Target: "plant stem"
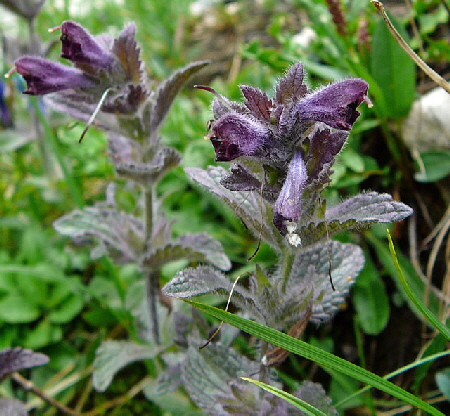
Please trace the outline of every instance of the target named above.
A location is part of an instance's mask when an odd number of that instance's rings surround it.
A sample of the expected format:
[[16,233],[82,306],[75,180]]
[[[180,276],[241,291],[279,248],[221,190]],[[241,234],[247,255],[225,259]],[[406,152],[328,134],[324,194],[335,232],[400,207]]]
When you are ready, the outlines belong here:
[[283,281],[282,289],[285,294],[286,291],[289,278],[292,268],[294,260],[295,257],[293,252],[290,250],[286,249],[284,252],[282,263],[282,269],[281,273]]
[[[148,305],[148,310],[151,323],[154,340],[158,345],[160,342],[159,329],[159,325],[157,311],[157,307],[159,287],[159,271],[150,268],[146,268],[144,272],[145,278],[146,297]],[[152,237],[153,227],[153,220],[154,212],[153,214],[154,198],[154,184],[144,189],[144,217],[145,231],[144,254],[147,250]]]
[[19,373],[16,372],[11,375],[12,379],[24,389],[27,391],[30,391],[35,394],[43,400],[51,405],[55,407],[61,412],[66,415],[75,416],[79,415],[78,413],[60,403],[38,388],[30,381],[21,376]]

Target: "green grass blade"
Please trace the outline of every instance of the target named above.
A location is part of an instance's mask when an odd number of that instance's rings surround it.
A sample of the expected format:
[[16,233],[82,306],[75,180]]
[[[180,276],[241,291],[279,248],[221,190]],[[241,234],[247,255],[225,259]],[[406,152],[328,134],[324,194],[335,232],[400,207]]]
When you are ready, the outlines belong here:
[[207,305],[192,301],[183,300],[200,310],[205,312],[238,328],[245,332],[271,344],[278,346],[303,357],[311,360],[325,368],[341,372],[369,385],[387,393],[413,406],[423,410],[433,415],[445,416],[441,412],[412,394],[404,390],[390,382],[360,367],[334,355],[278,331],[255,322]]
[[[450,350],[446,350],[446,351],[428,356],[425,358],[415,361],[392,372],[383,377],[384,379],[388,380],[392,378],[397,375],[424,364],[442,357],[450,355]],[[366,386],[342,400],[338,403],[335,404],[336,408],[341,406],[355,397],[365,392],[371,388],[371,386]]]
[[392,239],[390,235],[389,230],[387,230],[390,252],[395,264],[400,282],[406,294],[420,312],[434,328],[438,331],[448,340],[450,340],[450,329],[446,325],[442,323],[436,315],[430,311],[420,299],[412,290],[408,284],[401,268],[398,261]]
[[259,381],[244,377],[240,378],[244,380],[254,384],[271,393],[281,398],[307,414],[313,416],[325,416],[327,415],[313,406],[298,398],[282,390],[275,387]]

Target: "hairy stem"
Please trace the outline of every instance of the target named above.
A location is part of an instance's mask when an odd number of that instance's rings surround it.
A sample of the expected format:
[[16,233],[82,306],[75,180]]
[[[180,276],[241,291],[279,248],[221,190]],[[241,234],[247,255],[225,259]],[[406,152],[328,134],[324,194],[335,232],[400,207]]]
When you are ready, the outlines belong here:
[[295,257],[293,252],[290,250],[286,249],[282,258],[282,268],[281,273],[283,281],[282,289],[285,294],[286,291],[288,282],[291,272],[294,260]]
[[[159,290],[159,274],[157,270],[146,268],[145,271],[145,281],[146,295],[149,315],[152,326],[153,337],[156,343],[160,342],[158,317],[157,312],[157,304],[159,296],[158,294]],[[154,204],[154,187],[153,185],[144,189],[144,213],[145,237],[144,252],[148,249],[148,245],[151,240],[153,229],[153,220],[154,214],[153,210]]]

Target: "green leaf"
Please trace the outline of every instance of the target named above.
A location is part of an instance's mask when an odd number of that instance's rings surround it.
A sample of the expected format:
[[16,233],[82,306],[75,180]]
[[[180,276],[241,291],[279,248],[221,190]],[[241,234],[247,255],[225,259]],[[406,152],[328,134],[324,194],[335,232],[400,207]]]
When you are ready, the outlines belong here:
[[40,315],[40,311],[38,307],[30,302],[29,300],[19,295],[12,294],[0,300],[0,321],[4,321],[10,323],[28,323],[33,321],[37,319]]
[[450,328],[440,321],[438,317],[434,313],[430,311],[417,295],[413,291],[406,280],[397,258],[394,246],[389,231],[388,231],[389,247],[397,269],[398,277],[404,290],[408,297],[413,303],[415,306],[426,319],[430,325],[440,332],[449,342],[450,340]]
[[433,415],[445,416],[441,412],[412,394],[404,390],[392,383],[358,366],[338,357],[310,345],[273,329],[213,307],[196,302],[184,300],[188,303],[200,310],[205,312],[238,328],[245,332],[271,344],[278,346],[303,357],[311,360],[326,369],[330,369],[344,373],[362,382],[374,387],[429,413]]
[[370,260],[366,259],[365,267],[360,273],[354,287],[352,299],[356,309],[359,322],[364,332],[371,335],[375,335],[381,332],[387,324],[389,317],[389,303],[383,282],[373,264]]
[[62,301],[55,309],[50,312],[49,318],[52,323],[58,324],[62,324],[67,323],[73,319],[78,313],[80,313],[84,305],[83,299],[80,295],[76,294],[71,294]]
[[154,357],[158,354],[159,350],[156,346],[145,345],[141,345],[126,341],[104,341],[98,349],[96,354],[96,358],[94,362],[93,385],[96,390],[101,392],[105,391],[112,381],[113,377],[120,369],[133,362],[139,360],[150,359]]
[[[384,115],[386,117],[396,119],[406,116],[409,112],[415,96],[415,64],[397,43],[390,33],[382,19],[380,19],[373,34],[372,41],[371,64],[371,72],[375,80],[382,91],[385,99],[389,104]],[[406,34],[401,26],[395,19],[390,16],[393,23],[404,39],[406,39]]]
[[273,386],[264,383],[259,381],[244,377],[240,378],[244,380],[254,384],[271,393],[281,398],[304,412],[308,415],[315,416],[327,416],[326,414],[319,410],[302,400],[288,393]]
[[421,171],[415,174],[415,179],[419,182],[427,183],[434,182],[438,180],[442,179],[450,174],[450,152],[446,151],[427,151],[420,154],[420,163],[422,167]]
[[445,369],[438,372],[435,377],[436,381],[437,386],[438,384],[439,389],[446,398],[450,400],[450,367],[445,368]]
[[38,349],[61,340],[62,338],[62,331],[61,327],[52,325],[48,319],[44,319],[35,327],[28,332],[23,342],[27,348]]

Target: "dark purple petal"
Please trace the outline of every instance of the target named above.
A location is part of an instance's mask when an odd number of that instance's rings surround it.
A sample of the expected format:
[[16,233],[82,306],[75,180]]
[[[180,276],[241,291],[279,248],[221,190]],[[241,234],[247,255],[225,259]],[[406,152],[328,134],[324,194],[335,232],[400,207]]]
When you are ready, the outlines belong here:
[[242,156],[253,156],[259,152],[270,139],[270,131],[263,125],[243,115],[233,112],[229,112],[215,122],[210,133],[208,135],[214,147],[216,154],[216,161],[230,161]]
[[301,213],[302,197],[305,184],[307,180],[307,176],[306,167],[301,154],[297,149],[288,167],[288,170],[286,178],[279,195],[274,205],[274,214],[273,223],[284,236],[287,230],[286,225],[290,223],[297,223]]
[[113,56],[98,43],[92,35],[81,26],[74,22],[70,21],[64,21],[61,26],[61,40],[62,44],[61,53],[61,57],[71,60],[75,64],[85,64],[102,69],[107,69],[113,64],[114,60]]
[[332,84],[307,96],[300,101],[297,107],[300,117],[307,120],[312,120],[322,122],[334,128],[342,130],[350,130],[353,124],[359,115],[359,113],[356,109],[362,101],[366,101],[370,105],[370,101],[367,96],[368,85],[363,79],[350,79]]
[[96,82],[81,71],[77,69],[68,67],[39,57],[31,56],[25,56],[15,61],[15,67],[18,73],[23,76],[27,84],[27,89],[22,93],[33,95],[42,95],[66,89],[85,88],[91,88],[96,86]]
[[331,181],[331,166],[334,162],[335,158],[342,148],[347,138],[349,133],[345,131],[336,131],[332,132],[328,129],[317,129],[313,134],[310,140],[310,145],[306,160],[307,170],[309,172],[308,185],[312,183],[318,186],[323,185]]

